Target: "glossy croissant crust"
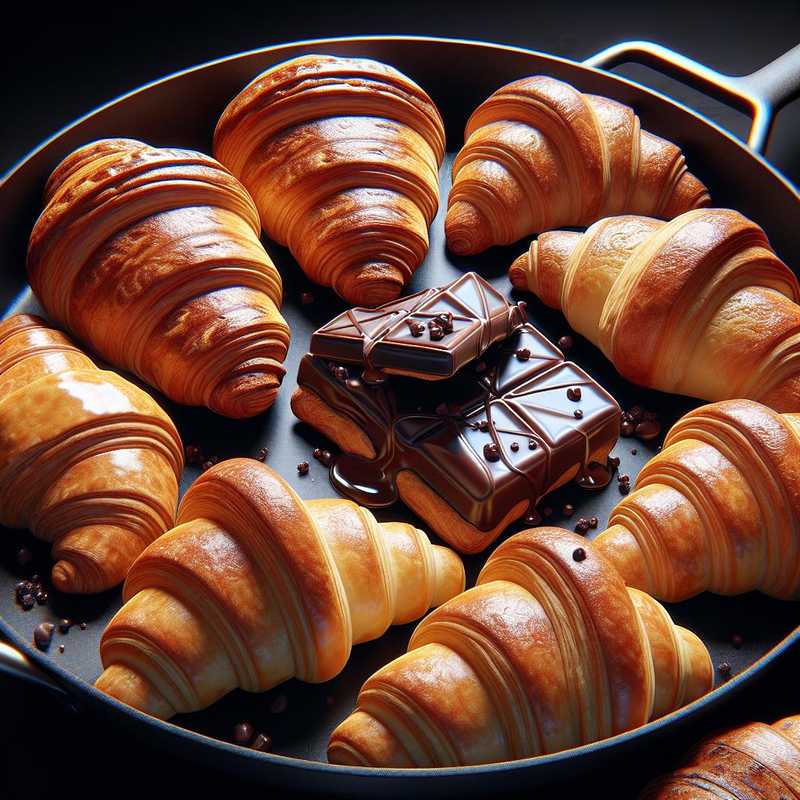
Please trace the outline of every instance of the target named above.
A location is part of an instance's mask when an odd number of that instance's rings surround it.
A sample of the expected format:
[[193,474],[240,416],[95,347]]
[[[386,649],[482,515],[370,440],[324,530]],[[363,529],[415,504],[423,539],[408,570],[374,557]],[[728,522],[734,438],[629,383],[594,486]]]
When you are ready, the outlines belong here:
[[667,223],[644,217],[623,216],[601,220],[583,233],[556,231],[543,234],[511,266],[509,276],[515,288],[531,290],[547,305],[562,310],[572,328],[597,345],[625,378],[640,385],[713,401],[744,397],[760,401],[780,411],[800,411],[800,283],[788,267],[775,255],[762,229],[734,210],[703,209],[688,212]]
[[218,161],[195,151],[152,147],[130,139],[107,139],[88,144],[69,155],[50,176],[45,193],[46,205],[31,234],[27,265],[31,286],[49,315],[115,366],[131,371],[178,403],[204,406],[229,417],[249,417],[270,407],[281,384],[290,331],[279,311],[282,289],[278,272],[259,241],[260,226],[255,205],[242,185]]
[[303,501],[277,473],[255,460],[233,459],[209,469],[192,485],[180,504],[177,526],[148,548],[130,569],[123,593],[124,605],[105,629],[100,646],[104,671],[95,684],[104,692],[161,719],[206,707],[236,687],[261,692],[292,677],[312,683],[334,678],[347,662],[352,644],[377,638],[392,624],[407,623],[464,589],[464,568],[459,558],[447,548],[431,545],[425,534],[407,523],[377,523],[370,511],[343,499]]
[[309,54],[272,67],[255,79],[227,106],[217,125],[214,140],[214,155],[245,184],[255,199],[264,229],[271,239],[286,246],[312,281],[332,288],[353,305],[377,305],[396,298],[424,258],[428,247],[428,229],[437,211],[439,199],[438,169],[444,156],[445,136],[442,119],[432,100],[420,87],[393,67],[368,59]]
[[40,318],[18,314],[0,323],[0,524],[14,528],[29,528],[36,537],[52,543],[52,583],[64,592],[99,592],[122,582],[131,563],[148,544],[173,525],[183,460],[181,440],[171,420],[147,394],[114,373],[99,369],[60,332],[48,327]]
[[629,584],[670,603],[680,601],[707,590],[727,595],[759,590],[779,599],[800,600],[800,414],[781,414],[751,400],[732,400],[700,407],[688,413],[669,431],[662,449],[639,473],[635,490],[613,509],[608,528],[594,541]]
[[409,652],[377,671],[361,688],[357,710],[332,733],[328,751],[329,761],[342,764],[390,767],[436,767],[487,763],[555,752],[629,730],[697,698],[712,687],[713,673],[708,650],[692,632],[674,625],[664,608],[643,592],[628,588],[603,554],[582,537],[556,528],[537,528],[512,536],[492,554],[479,576],[477,586],[450,600],[423,620],[410,639]]
[[606,216],[628,212],[669,219],[691,209],[707,205],[710,200],[706,187],[687,170],[681,148],[642,129],[632,108],[607,98],[582,93],[570,85],[551,77],[536,76],[515,81],[495,92],[474,111],[466,126],[464,146],[454,161],[445,227],[448,248],[459,256],[478,253],[493,245],[509,245],[525,236],[561,226],[584,226]]
[[800,797],[800,716],[789,716],[770,725],[757,722],[748,724],[709,738],[696,749],[686,766],[658,779],[648,786],[641,796],[641,800],[728,800],[735,798],[765,800],[795,800]]

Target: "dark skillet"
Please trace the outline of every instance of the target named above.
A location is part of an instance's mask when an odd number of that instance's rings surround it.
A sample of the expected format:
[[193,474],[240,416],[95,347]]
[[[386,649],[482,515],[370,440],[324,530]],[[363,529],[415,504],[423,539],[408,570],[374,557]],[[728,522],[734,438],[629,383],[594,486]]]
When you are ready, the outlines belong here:
[[[359,686],[371,672],[404,651],[412,626],[393,629],[382,640],[357,647],[345,672],[328,684],[314,686],[292,682],[262,695],[233,694],[206,711],[162,723],[118,704],[91,688],[100,668],[97,644],[104,625],[120,604],[118,591],[87,599],[51,595],[50,604],[24,613],[14,602],[14,585],[22,574],[13,557],[21,542],[35,551],[35,570],[48,574],[47,550],[22,533],[5,532],[0,543],[0,630],[11,646],[0,645],[0,667],[42,683],[78,707],[157,745],[264,782],[341,795],[467,795],[568,778],[678,735],[718,705],[729,701],[772,662],[800,642],[796,606],[752,594],[732,599],[707,595],[669,608],[675,619],[698,633],[711,650],[715,663],[729,662],[733,676],[700,701],[664,719],[615,738],[551,756],[479,767],[406,771],[349,769],[324,763],[328,732],[352,709]],[[103,136],[129,136],[154,143],[210,150],[212,129],[222,109],[246,82],[269,65],[305,52],[365,55],[391,63],[418,81],[435,99],[446,121],[450,156],[441,173],[443,202],[449,187],[449,161],[461,143],[466,116],[496,87],[526,74],[547,73],[636,107],[644,127],[683,146],[691,169],[711,188],[715,204],[737,208],[764,227],[779,254],[795,269],[800,268],[800,205],[796,189],[761,157],[703,117],[657,93],[595,68],[631,60],[645,61],[677,74],[741,107],[754,111],[757,118],[750,144],[763,150],[773,112],[800,91],[800,48],[752,76],[733,80],[648,43],[627,43],[607,50],[583,64],[516,48],[472,42],[404,37],[369,37],[284,45],[234,56],[170,76],[107,104],[60,132],[13,168],[0,186],[0,300],[7,311],[35,308],[25,284],[24,263],[28,235],[39,208],[45,178],[60,159],[78,145]],[[285,315],[294,332],[285,387],[273,410],[257,419],[235,423],[202,410],[168,406],[185,441],[217,456],[254,455],[263,445],[270,448],[269,463],[287,477],[305,498],[332,494],[324,469],[308,457],[321,438],[293,418],[288,402],[297,365],[312,331],[342,309],[340,301],[309,283],[285,251],[267,243],[285,279]],[[506,268],[525,244],[467,259],[455,259],[445,251],[441,212],[432,228],[430,253],[408,291],[443,283],[473,267],[507,292]],[[593,347],[579,339],[570,355],[627,407],[639,403],[658,412],[668,425],[697,401],[640,390],[622,381]],[[595,496],[567,487],[549,501],[556,510],[571,502],[577,516],[599,516],[602,525],[619,495],[613,486]],[[39,653],[31,644],[32,631],[40,621],[65,617],[87,622],[87,629],[56,636],[48,654]],[[274,738],[273,752],[266,754],[228,744],[234,724],[246,718]],[[622,439],[616,450],[632,479],[657,445]],[[554,340],[568,332],[562,317],[528,298],[532,320]],[[270,711],[276,696],[284,694],[289,706],[281,715]],[[483,558],[467,558],[468,580],[474,579]],[[313,463],[308,477],[297,477],[296,464],[306,459]],[[379,514],[384,519],[407,517],[400,507]],[[308,307],[299,301],[304,291],[313,292],[317,301]],[[184,489],[197,475],[191,467],[185,474]],[[737,650],[730,640],[736,633],[744,642]],[[572,525],[556,513],[553,524]]]

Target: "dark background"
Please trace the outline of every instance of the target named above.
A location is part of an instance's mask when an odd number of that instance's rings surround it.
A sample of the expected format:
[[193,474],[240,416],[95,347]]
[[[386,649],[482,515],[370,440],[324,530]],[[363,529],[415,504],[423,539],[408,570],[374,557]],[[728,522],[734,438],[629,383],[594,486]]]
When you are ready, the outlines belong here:
[[[163,4],[128,4],[92,11],[70,4],[58,12],[30,2],[13,23],[6,16],[0,58],[5,99],[0,125],[0,175],[41,140],[102,102],[164,74],[233,52],[294,39],[365,33],[412,33],[492,40],[549,52],[579,60],[614,42],[635,38],[653,39],[725,72],[741,74],[753,71],[800,41],[800,3],[669,2],[610,3],[532,2],[437,3],[389,2],[366,4],[293,2],[274,5],[264,1],[254,5],[170,6]],[[90,717],[72,715],[40,691],[0,678],[0,798],[143,796],[237,796],[264,791],[193,764],[180,762],[151,750],[146,743],[112,732]],[[795,653],[702,724],[704,730],[749,719],[772,720],[778,716],[800,711],[797,683],[800,654]],[[635,762],[557,789],[533,789],[542,797],[590,796],[588,790],[601,796],[630,797],[648,777],[674,763],[679,749],[644,752]],[[800,184],[800,101],[781,112],[767,157],[792,180]],[[745,117],[643,68],[627,67],[620,71],[682,99],[741,135],[746,130]]]

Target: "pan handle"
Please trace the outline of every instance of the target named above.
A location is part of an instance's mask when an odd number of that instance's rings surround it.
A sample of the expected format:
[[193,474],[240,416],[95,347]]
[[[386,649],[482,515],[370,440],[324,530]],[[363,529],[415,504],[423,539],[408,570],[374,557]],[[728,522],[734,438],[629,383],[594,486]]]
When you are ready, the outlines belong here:
[[747,141],[750,148],[761,155],[765,151],[775,114],[786,104],[800,95],[800,44],[749,76],[732,76],[721,73],[661,45],[646,41],[627,41],[609,47],[584,60],[587,66],[606,69],[628,62],[642,63],[672,77],[680,79],[731,106],[742,110],[753,119]]
[[71,696],[57,681],[36,665],[23,653],[4,641],[0,641],[0,673],[12,676],[43,687],[58,696],[65,704],[74,709],[75,705]]

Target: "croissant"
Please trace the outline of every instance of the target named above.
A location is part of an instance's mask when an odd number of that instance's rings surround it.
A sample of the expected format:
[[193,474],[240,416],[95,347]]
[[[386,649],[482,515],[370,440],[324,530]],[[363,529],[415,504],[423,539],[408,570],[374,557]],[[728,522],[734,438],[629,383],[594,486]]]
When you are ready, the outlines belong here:
[[695,800],[727,800],[734,798],[765,800],[786,800],[800,798],[800,716],[789,716],[773,724],[751,723],[710,738],[699,747],[686,766],[658,779],[648,786],[641,796],[641,800],[662,800],[691,798]]
[[378,767],[441,767],[494,762],[555,752],[629,730],[695,699],[710,689],[714,678],[709,654],[700,640],[688,630],[674,625],[665,609],[645,593],[628,588],[608,560],[592,544],[571,532],[543,527],[514,535],[497,548],[481,571],[476,586],[444,604],[421,622],[410,640],[409,651],[374,674],[359,691],[358,708],[331,735],[327,758],[334,763]]
[[70,154],[51,175],[45,190],[46,205],[31,234],[27,264],[31,287],[51,317],[89,345],[108,362],[134,373],[179,404],[204,405],[230,418],[256,415],[271,405],[282,380],[290,330],[279,312],[282,288],[279,274],[259,241],[260,225],[253,201],[239,182],[214,160],[195,151],[159,148],[129,139],[108,139],[91,143]]
[[688,212],[667,223],[643,217],[625,216],[601,220],[583,234],[563,231],[542,234],[512,266],[509,274],[514,287],[533,291],[546,305],[562,309],[571,326],[599,347],[626,379],[643,386],[714,401],[742,397],[758,400],[780,411],[800,411],[800,283],[787,266],[776,257],[762,229],[734,210],[704,209]]
[[706,187],[687,170],[681,148],[641,129],[639,119],[632,108],[607,98],[581,93],[570,85],[550,77],[540,76],[519,79],[496,91],[474,111],[466,125],[464,146],[454,161],[445,230],[449,249],[459,255],[474,255],[493,245],[508,245],[528,235],[561,226],[585,226],[600,218],[625,212],[649,215],[668,219],[711,202]]
[[120,583],[137,555],[174,523],[183,458],[181,440],[171,420],[147,394],[114,373],[99,369],[62,334],[32,315],[15,315],[0,323],[0,525],[15,528],[29,528],[37,538],[52,543],[52,583],[64,592],[99,592]]
[[292,677],[314,683],[329,680],[341,671],[349,657],[351,645],[379,637],[392,624],[408,623],[464,589],[464,567],[452,550],[431,544],[424,533],[405,523],[377,523],[370,511],[344,499],[303,501],[277,473],[255,460],[233,459],[209,469],[190,487],[180,506],[177,526],[147,548],[130,569],[123,591],[124,604],[103,633],[100,649],[104,670],[96,684],[99,689],[140,710],[161,718],[206,707],[234,688],[261,692]]
[[778,599],[800,600],[800,414],[781,414],[750,400],[732,400],[700,407],[688,413],[671,429],[660,452],[641,470],[634,490],[613,509],[608,528],[594,541],[628,583],[667,602],[681,601],[706,590],[727,595],[759,590]]
[[273,67],[255,78],[226,108],[217,125],[214,138],[214,155],[244,183],[255,199],[264,229],[270,238],[288,248],[309,279],[330,288],[353,305],[378,305],[397,297],[427,253],[429,227],[437,211],[439,199],[438,169],[445,153],[445,135],[442,118],[430,97],[414,82],[390,66],[368,59],[308,54]]

